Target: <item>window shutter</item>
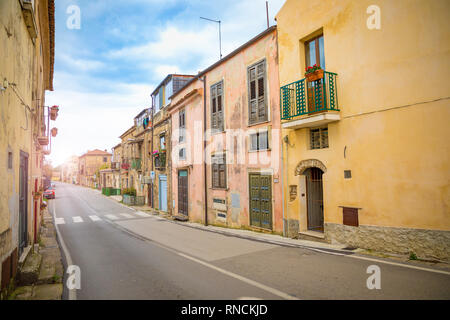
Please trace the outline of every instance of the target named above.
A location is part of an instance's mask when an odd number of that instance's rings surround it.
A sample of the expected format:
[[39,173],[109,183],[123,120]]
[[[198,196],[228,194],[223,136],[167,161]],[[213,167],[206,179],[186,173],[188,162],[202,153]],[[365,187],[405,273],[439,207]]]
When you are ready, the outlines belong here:
[[223,114],[224,116],[223,109],[223,104],[222,106],[223,96],[222,83],[220,83],[217,87],[217,112],[216,116],[217,120],[217,129],[220,129],[218,130],[222,131],[224,130],[223,123]]
[[223,131],[224,128],[223,123],[223,114],[224,116],[223,107],[223,82],[221,82],[212,86],[211,87],[211,128]]
[[310,131],[311,147],[311,149],[319,149],[320,147],[320,131],[319,129],[315,129]]
[[328,129],[326,128],[322,129],[321,130],[321,148],[328,148]]
[[248,74],[249,80],[249,123],[253,123],[257,122],[257,105],[256,84],[256,67],[253,67],[249,69],[249,76]]
[[257,79],[258,89],[258,122],[267,120],[266,104],[265,95],[265,62],[261,62],[257,67],[257,73],[258,81]]
[[250,124],[267,120],[267,114],[266,93],[265,82],[266,74],[265,61],[263,61],[258,64],[250,68],[248,72],[249,84],[249,122]]
[[268,132],[266,131],[264,132],[260,132],[259,135],[259,150],[267,150],[268,148]]

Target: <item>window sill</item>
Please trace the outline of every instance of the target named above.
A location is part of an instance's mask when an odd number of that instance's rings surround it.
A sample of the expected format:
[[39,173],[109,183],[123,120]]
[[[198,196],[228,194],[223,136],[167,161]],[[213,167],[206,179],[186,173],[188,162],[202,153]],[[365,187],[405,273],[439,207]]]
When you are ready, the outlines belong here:
[[209,189],[212,190],[227,191],[229,191],[229,188],[228,187],[226,188],[210,187]]
[[258,125],[269,123],[271,122],[270,120],[266,120],[264,121],[252,123],[251,124],[249,123],[248,122],[247,127],[252,127]]
[[248,153],[252,153],[263,152],[271,151],[271,148],[267,148],[269,149],[254,150],[248,150]]
[[[221,130],[223,131],[217,131],[211,132],[211,136],[217,135],[220,134],[226,133],[226,130]],[[213,130],[212,128],[211,130]]]

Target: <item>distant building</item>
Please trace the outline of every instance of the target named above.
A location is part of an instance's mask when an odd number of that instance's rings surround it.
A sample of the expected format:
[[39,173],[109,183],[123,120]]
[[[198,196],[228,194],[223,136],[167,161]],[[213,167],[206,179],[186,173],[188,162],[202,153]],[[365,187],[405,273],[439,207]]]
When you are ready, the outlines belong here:
[[99,170],[104,168],[108,168],[110,165],[112,154],[104,150],[94,149],[96,150],[89,151],[79,157],[78,170],[79,183],[84,186],[95,188],[99,188],[100,182]]

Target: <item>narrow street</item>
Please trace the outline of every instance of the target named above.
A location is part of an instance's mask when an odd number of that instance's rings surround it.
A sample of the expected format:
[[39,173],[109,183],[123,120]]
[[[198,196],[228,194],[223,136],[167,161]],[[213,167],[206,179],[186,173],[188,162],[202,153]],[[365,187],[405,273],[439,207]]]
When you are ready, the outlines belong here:
[[[280,299],[450,299],[450,275],[335,255],[305,249],[284,247],[195,229],[154,216],[130,209],[90,189],[68,184],[56,183],[56,200],[50,200],[49,211],[54,217],[73,264],[79,266],[81,271],[81,289],[76,292],[76,299]],[[374,264],[381,268],[381,290],[369,290],[366,285],[367,278],[371,275],[366,273],[367,267]],[[70,297],[65,286],[64,299]]]

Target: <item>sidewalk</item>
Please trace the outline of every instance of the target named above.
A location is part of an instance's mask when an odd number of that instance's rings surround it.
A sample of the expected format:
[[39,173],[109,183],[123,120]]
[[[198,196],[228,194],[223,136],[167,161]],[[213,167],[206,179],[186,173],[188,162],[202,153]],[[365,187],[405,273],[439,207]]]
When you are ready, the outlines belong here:
[[53,221],[47,209],[44,210],[43,226],[41,226],[39,244],[35,246],[34,252],[30,252],[18,274],[18,286],[7,299],[14,300],[61,300],[63,289],[63,284],[62,284],[64,268],[62,262],[60,249],[56,239],[56,234]]

